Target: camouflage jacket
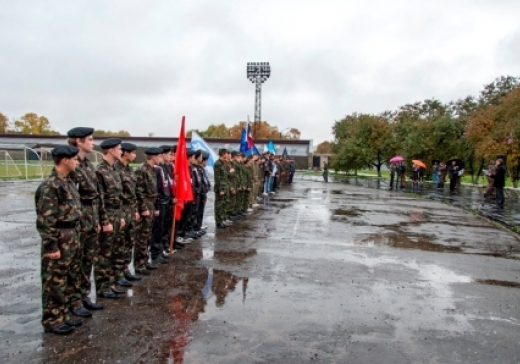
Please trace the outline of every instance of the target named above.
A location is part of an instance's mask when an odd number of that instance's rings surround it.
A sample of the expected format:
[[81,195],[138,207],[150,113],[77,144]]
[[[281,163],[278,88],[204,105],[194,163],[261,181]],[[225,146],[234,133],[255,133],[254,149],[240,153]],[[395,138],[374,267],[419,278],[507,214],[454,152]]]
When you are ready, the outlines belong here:
[[108,210],[118,210],[121,204],[122,184],[120,173],[115,170],[114,166],[109,164],[107,161],[103,160],[96,168],[96,172],[99,182],[100,204],[99,210],[100,214],[100,221],[103,226],[110,224]]
[[245,188],[252,188],[253,186],[253,172],[254,166],[252,165],[244,165],[243,168],[244,168],[244,172]]
[[136,211],[137,205],[136,193],[136,189],[137,177],[133,169],[130,165],[125,166],[124,164],[117,160],[114,167],[120,174],[122,184],[122,188],[121,199],[122,203],[130,206],[133,212]]
[[148,211],[153,214],[155,207],[155,201],[158,195],[157,188],[157,180],[155,172],[153,167],[149,165],[145,162],[136,170],[137,182],[136,187],[137,207],[140,212]]
[[60,226],[67,224],[72,225],[77,224],[79,229],[79,222],[81,215],[81,211],[80,194],[76,188],[73,180],[69,178],[63,179],[58,176],[54,169],[50,175],[37,189],[35,196],[36,214],[37,214],[36,227],[42,239],[42,251],[45,253],[52,253],[59,250]]
[[224,162],[220,159],[215,162],[213,167],[214,173],[214,189],[215,193],[219,194],[221,192],[225,192],[229,190],[230,186],[229,174],[228,169]]
[[230,172],[230,188],[234,188],[236,192],[241,187],[240,183],[241,179],[241,170],[240,170],[237,162],[235,161],[231,161],[230,164],[231,168],[234,169],[234,172]]
[[98,186],[98,179],[96,173],[95,168],[91,162],[87,158],[81,159],[79,157],[79,165],[74,172],[70,173],[70,178],[77,184],[77,188],[79,192],[81,199],[90,200],[94,200],[99,197]]

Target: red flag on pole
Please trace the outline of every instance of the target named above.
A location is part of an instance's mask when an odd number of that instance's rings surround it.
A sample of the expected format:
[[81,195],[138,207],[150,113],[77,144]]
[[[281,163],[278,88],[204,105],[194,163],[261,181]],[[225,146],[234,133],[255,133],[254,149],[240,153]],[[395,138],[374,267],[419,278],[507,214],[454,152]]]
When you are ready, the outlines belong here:
[[191,181],[191,175],[188,164],[185,134],[185,118],[183,115],[181,125],[181,129],[175,156],[175,168],[174,172],[175,176],[175,197],[177,201],[175,211],[175,219],[180,220],[183,207],[185,202],[192,201],[194,200]]

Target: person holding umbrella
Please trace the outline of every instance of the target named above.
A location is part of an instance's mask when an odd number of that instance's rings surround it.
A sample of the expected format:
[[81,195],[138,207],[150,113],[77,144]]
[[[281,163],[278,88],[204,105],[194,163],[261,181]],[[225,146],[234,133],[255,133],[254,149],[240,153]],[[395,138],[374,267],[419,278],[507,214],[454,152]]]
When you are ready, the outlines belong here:
[[[396,188],[397,189],[398,182],[401,181],[402,175],[401,167],[401,163],[405,160],[402,156],[394,156],[394,157],[390,159],[390,175],[391,173],[390,189],[393,189],[394,179],[394,175],[397,171],[397,175]],[[401,188],[403,188],[403,183],[401,182]]]
[[418,188],[418,184],[421,177],[421,170],[425,170],[426,169],[426,165],[422,161],[418,160],[412,160],[413,165],[412,170],[412,190],[413,192],[417,192]]

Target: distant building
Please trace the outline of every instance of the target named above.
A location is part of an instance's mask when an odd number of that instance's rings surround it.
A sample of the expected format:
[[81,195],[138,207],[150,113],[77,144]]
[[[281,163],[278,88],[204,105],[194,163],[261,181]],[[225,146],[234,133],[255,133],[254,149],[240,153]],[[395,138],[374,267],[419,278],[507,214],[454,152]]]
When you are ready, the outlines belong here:
[[[7,145],[31,148],[35,150],[42,148],[52,148],[57,145],[66,143],[67,137],[62,135],[35,135],[13,134],[0,134],[0,149],[9,149]],[[290,158],[295,160],[297,169],[306,169],[312,166],[312,140],[298,140],[281,139],[277,140],[272,140],[275,145],[277,155],[282,155],[285,147]],[[144,149],[151,147],[155,147],[166,144],[176,145],[178,138],[168,137],[124,137],[124,141],[135,143],[138,147],[136,163],[144,161]],[[239,149],[240,143],[240,139],[208,138],[203,138],[216,153],[219,148]],[[263,139],[254,141],[256,146],[261,153],[270,140]],[[95,137],[96,146],[109,137]],[[190,138],[187,138],[187,142],[190,143]],[[96,150],[100,150],[98,146]]]

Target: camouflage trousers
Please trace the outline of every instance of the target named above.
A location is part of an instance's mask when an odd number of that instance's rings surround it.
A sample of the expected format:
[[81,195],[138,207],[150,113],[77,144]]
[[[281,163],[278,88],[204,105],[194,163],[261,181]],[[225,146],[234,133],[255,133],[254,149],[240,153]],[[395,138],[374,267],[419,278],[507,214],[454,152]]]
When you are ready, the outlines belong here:
[[251,191],[249,191],[245,190],[244,192],[243,190],[242,210],[242,211],[246,211],[249,208],[250,204],[251,195]]
[[78,298],[79,287],[78,284],[80,280],[78,276],[80,271],[79,265],[81,253],[79,238],[79,230],[73,229],[60,229],[60,232],[58,244],[61,255],[60,259],[53,260],[45,256],[42,249],[41,271],[42,289],[42,324],[45,330],[61,324],[66,320],[70,319],[68,308],[69,309],[72,297]]
[[251,193],[250,191],[249,202],[250,206],[257,203],[257,200],[256,200],[259,193],[259,182],[254,182],[253,185]]
[[91,273],[93,268],[96,264],[98,258],[99,244],[99,238],[97,229],[99,220],[97,211],[98,211],[97,205],[92,206],[83,206],[82,210],[80,239],[81,253],[80,257],[81,261],[80,289],[82,298],[86,298],[91,292]]
[[148,262],[149,255],[148,252],[148,248],[150,240],[152,233],[154,216],[153,215],[153,211],[151,211],[149,216],[141,216],[141,220],[138,225],[138,234],[135,245],[134,266],[136,270],[145,269],[145,266]]
[[227,210],[227,214],[228,218],[230,216],[236,215],[237,211],[237,197],[238,193],[235,188],[235,193],[230,192],[229,195],[228,205]]
[[95,271],[96,287],[98,294],[110,291],[110,287],[115,284],[115,270],[113,262],[113,255],[117,241],[118,232],[121,228],[121,214],[119,210],[107,210],[109,221],[113,226],[113,232],[105,232],[101,231],[99,235],[99,248],[98,261],[94,268]]
[[134,209],[128,205],[123,205],[121,209],[121,216],[125,221],[125,226],[118,231],[115,245],[113,250],[112,259],[114,270],[115,279],[116,281],[124,277],[124,275],[128,268],[127,268],[131,261],[132,255],[132,248],[134,247],[136,239],[136,225],[134,213]]
[[219,224],[223,222],[229,217],[228,212],[228,208],[230,203],[229,200],[229,191],[226,191],[224,195],[220,195],[219,192],[215,192],[214,212],[216,225],[217,224]]

